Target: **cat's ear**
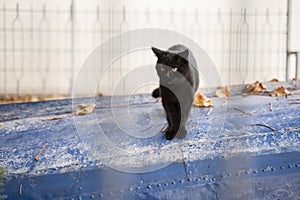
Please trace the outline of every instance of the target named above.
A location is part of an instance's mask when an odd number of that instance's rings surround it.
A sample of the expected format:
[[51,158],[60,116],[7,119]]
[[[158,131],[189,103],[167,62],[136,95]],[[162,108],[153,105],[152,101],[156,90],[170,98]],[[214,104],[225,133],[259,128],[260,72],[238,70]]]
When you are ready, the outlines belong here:
[[161,57],[165,52],[161,50],[154,47],[151,47],[152,50],[157,57]]
[[187,49],[184,50],[178,53],[179,56],[187,60],[188,60],[189,50]]

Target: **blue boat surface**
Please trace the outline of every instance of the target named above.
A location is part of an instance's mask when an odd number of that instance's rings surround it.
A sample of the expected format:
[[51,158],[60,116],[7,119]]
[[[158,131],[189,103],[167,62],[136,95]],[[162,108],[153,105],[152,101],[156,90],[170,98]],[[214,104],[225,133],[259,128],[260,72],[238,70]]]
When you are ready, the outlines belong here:
[[[150,94],[126,96],[82,98],[39,102],[8,104],[0,105],[0,145],[0,165],[4,170],[3,186],[0,199],[130,199],[300,199],[300,99],[299,82],[294,81],[282,84],[293,89],[294,93],[286,97],[271,97],[265,94],[242,96],[242,87],[232,87],[230,99],[213,97],[214,90],[206,95],[212,98],[214,106],[207,108],[193,107],[187,124],[188,136],[183,140],[175,139],[167,142],[161,130],[166,124],[165,116],[161,103],[152,98]],[[96,105],[96,110],[86,115],[74,115],[80,104]],[[280,83],[271,83],[267,88],[276,88]]]

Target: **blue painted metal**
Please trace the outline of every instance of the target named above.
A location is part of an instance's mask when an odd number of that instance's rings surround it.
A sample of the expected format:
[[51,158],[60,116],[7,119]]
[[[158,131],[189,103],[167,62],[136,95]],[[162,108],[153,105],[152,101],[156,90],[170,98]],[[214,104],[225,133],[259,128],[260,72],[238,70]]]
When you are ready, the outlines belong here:
[[[31,103],[1,105],[0,122],[4,123],[0,130],[1,145],[0,150],[0,166],[5,169],[4,191],[1,196],[5,199],[297,199],[300,195],[300,129],[286,129],[300,126],[300,104],[289,104],[300,100],[296,95],[288,97],[246,96],[234,95],[229,100],[213,98],[214,106],[210,115],[206,115],[210,108],[199,108],[193,107],[187,126],[188,130],[188,137],[184,140],[166,141],[160,131],[165,122],[161,104],[155,101],[148,95],[139,95],[120,98],[116,106],[118,116],[123,116],[129,106],[134,121],[140,125],[141,136],[148,134],[154,130],[145,128],[151,119],[159,121],[158,126],[153,126],[157,133],[150,137],[135,137],[124,134],[112,119],[111,97],[88,98],[76,99],[75,104],[97,102],[97,108],[93,115],[76,116],[72,114],[72,99],[65,100]],[[109,140],[129,154],[117,154],[100,141],[93,141],[97,133],[99,124]],[[34,157],[45,143],[49,145],[41,155],[39,160],[35,162]],[[42,121],[41,119],[54,116],[64,116],[61,120],[49,121]],[[246,111],[257,111],[250,115],[244,114],[234,109],[236,106]],[[264,124],[274,128],[276,132],[262,126],[250,126],[253,124]],[[86,135],[78,134],[78,125],[83,126]],[[91,148],[90,144],[105,145],[97,149]],[[121,171],[116,169],[133,171],[135,169],[141,173],[130,173]],[[273,111],[268,110],[270,101],[273,106]],[[155,169],[147,165],[162,167]],[[19,190],[22,183],[22,190],[21,195]],[[130,119],[124,118],[125,122]]]

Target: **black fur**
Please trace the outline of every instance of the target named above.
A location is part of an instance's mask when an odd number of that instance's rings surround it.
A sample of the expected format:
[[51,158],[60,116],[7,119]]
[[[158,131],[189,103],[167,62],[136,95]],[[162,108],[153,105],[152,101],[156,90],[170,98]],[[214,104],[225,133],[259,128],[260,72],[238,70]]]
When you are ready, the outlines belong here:
[[187,132],[185,126],[192,104],[195,92],[196,92],[199,84],[199,76],[197,68],[195,59],[189,49],[182,45],[176,45],[171,47],[166,51],[161,50],[154,47],[152,47],[152,50],[158,58],[156,66],[157,73],[160,79],[160,86],[152,92],[153,98],[162,97],[162,103],[166,113],[168,124],[168,128],[166,132],[166,139],[169,140],[173,139],[175,137],[182,139],[186,137]]

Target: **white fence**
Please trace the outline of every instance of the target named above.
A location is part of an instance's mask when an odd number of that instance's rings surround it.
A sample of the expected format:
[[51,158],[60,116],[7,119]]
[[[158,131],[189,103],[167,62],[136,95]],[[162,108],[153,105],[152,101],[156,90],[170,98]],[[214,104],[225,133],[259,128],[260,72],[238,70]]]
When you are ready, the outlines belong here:
[[[160,5],[159,1],[155,1],[149,6],[143,1],[122,3],[113,5],[100,1],[89,1],[88,5],[80,1],[60,2],[40,4],[28,3],[4,2],[0,7],[0,94],[70,94],[72,84],[81,65],[92,50],[103,41],[119,33],[140,28],[163,28],[176,31],[189,37],[202,46],[215,63],[226,85],[241,84],[257,80],[264,81],[274,78],[285,81],[286,73],[287,45],[288,30],[287,25],[288,17],[287,0],[280,0],[274,5],[265,7],[249,5],[239,5],[237,1],[228,1],[228,6],[224,0],[220,8],[212,3],[203,7],[203,1],[191,1],[190,5],[180,4]],[[144,63],[155,62],[149,46],[149,51],[143,51],[134,55],[127,55],[123,62],[119,62],[122,73],[112,70],[108,73],[121,75],[127,71]],[[101,86],[102,90],[98,93],[110,94],[110,83],[106,82]],[[108,49],[108,51],[118,51],[118,49]],[[136,6],[137,2],[144,2]],[[262,3],[258,0],[257,5]],[[134,40],[144,39],[142,37]]]

